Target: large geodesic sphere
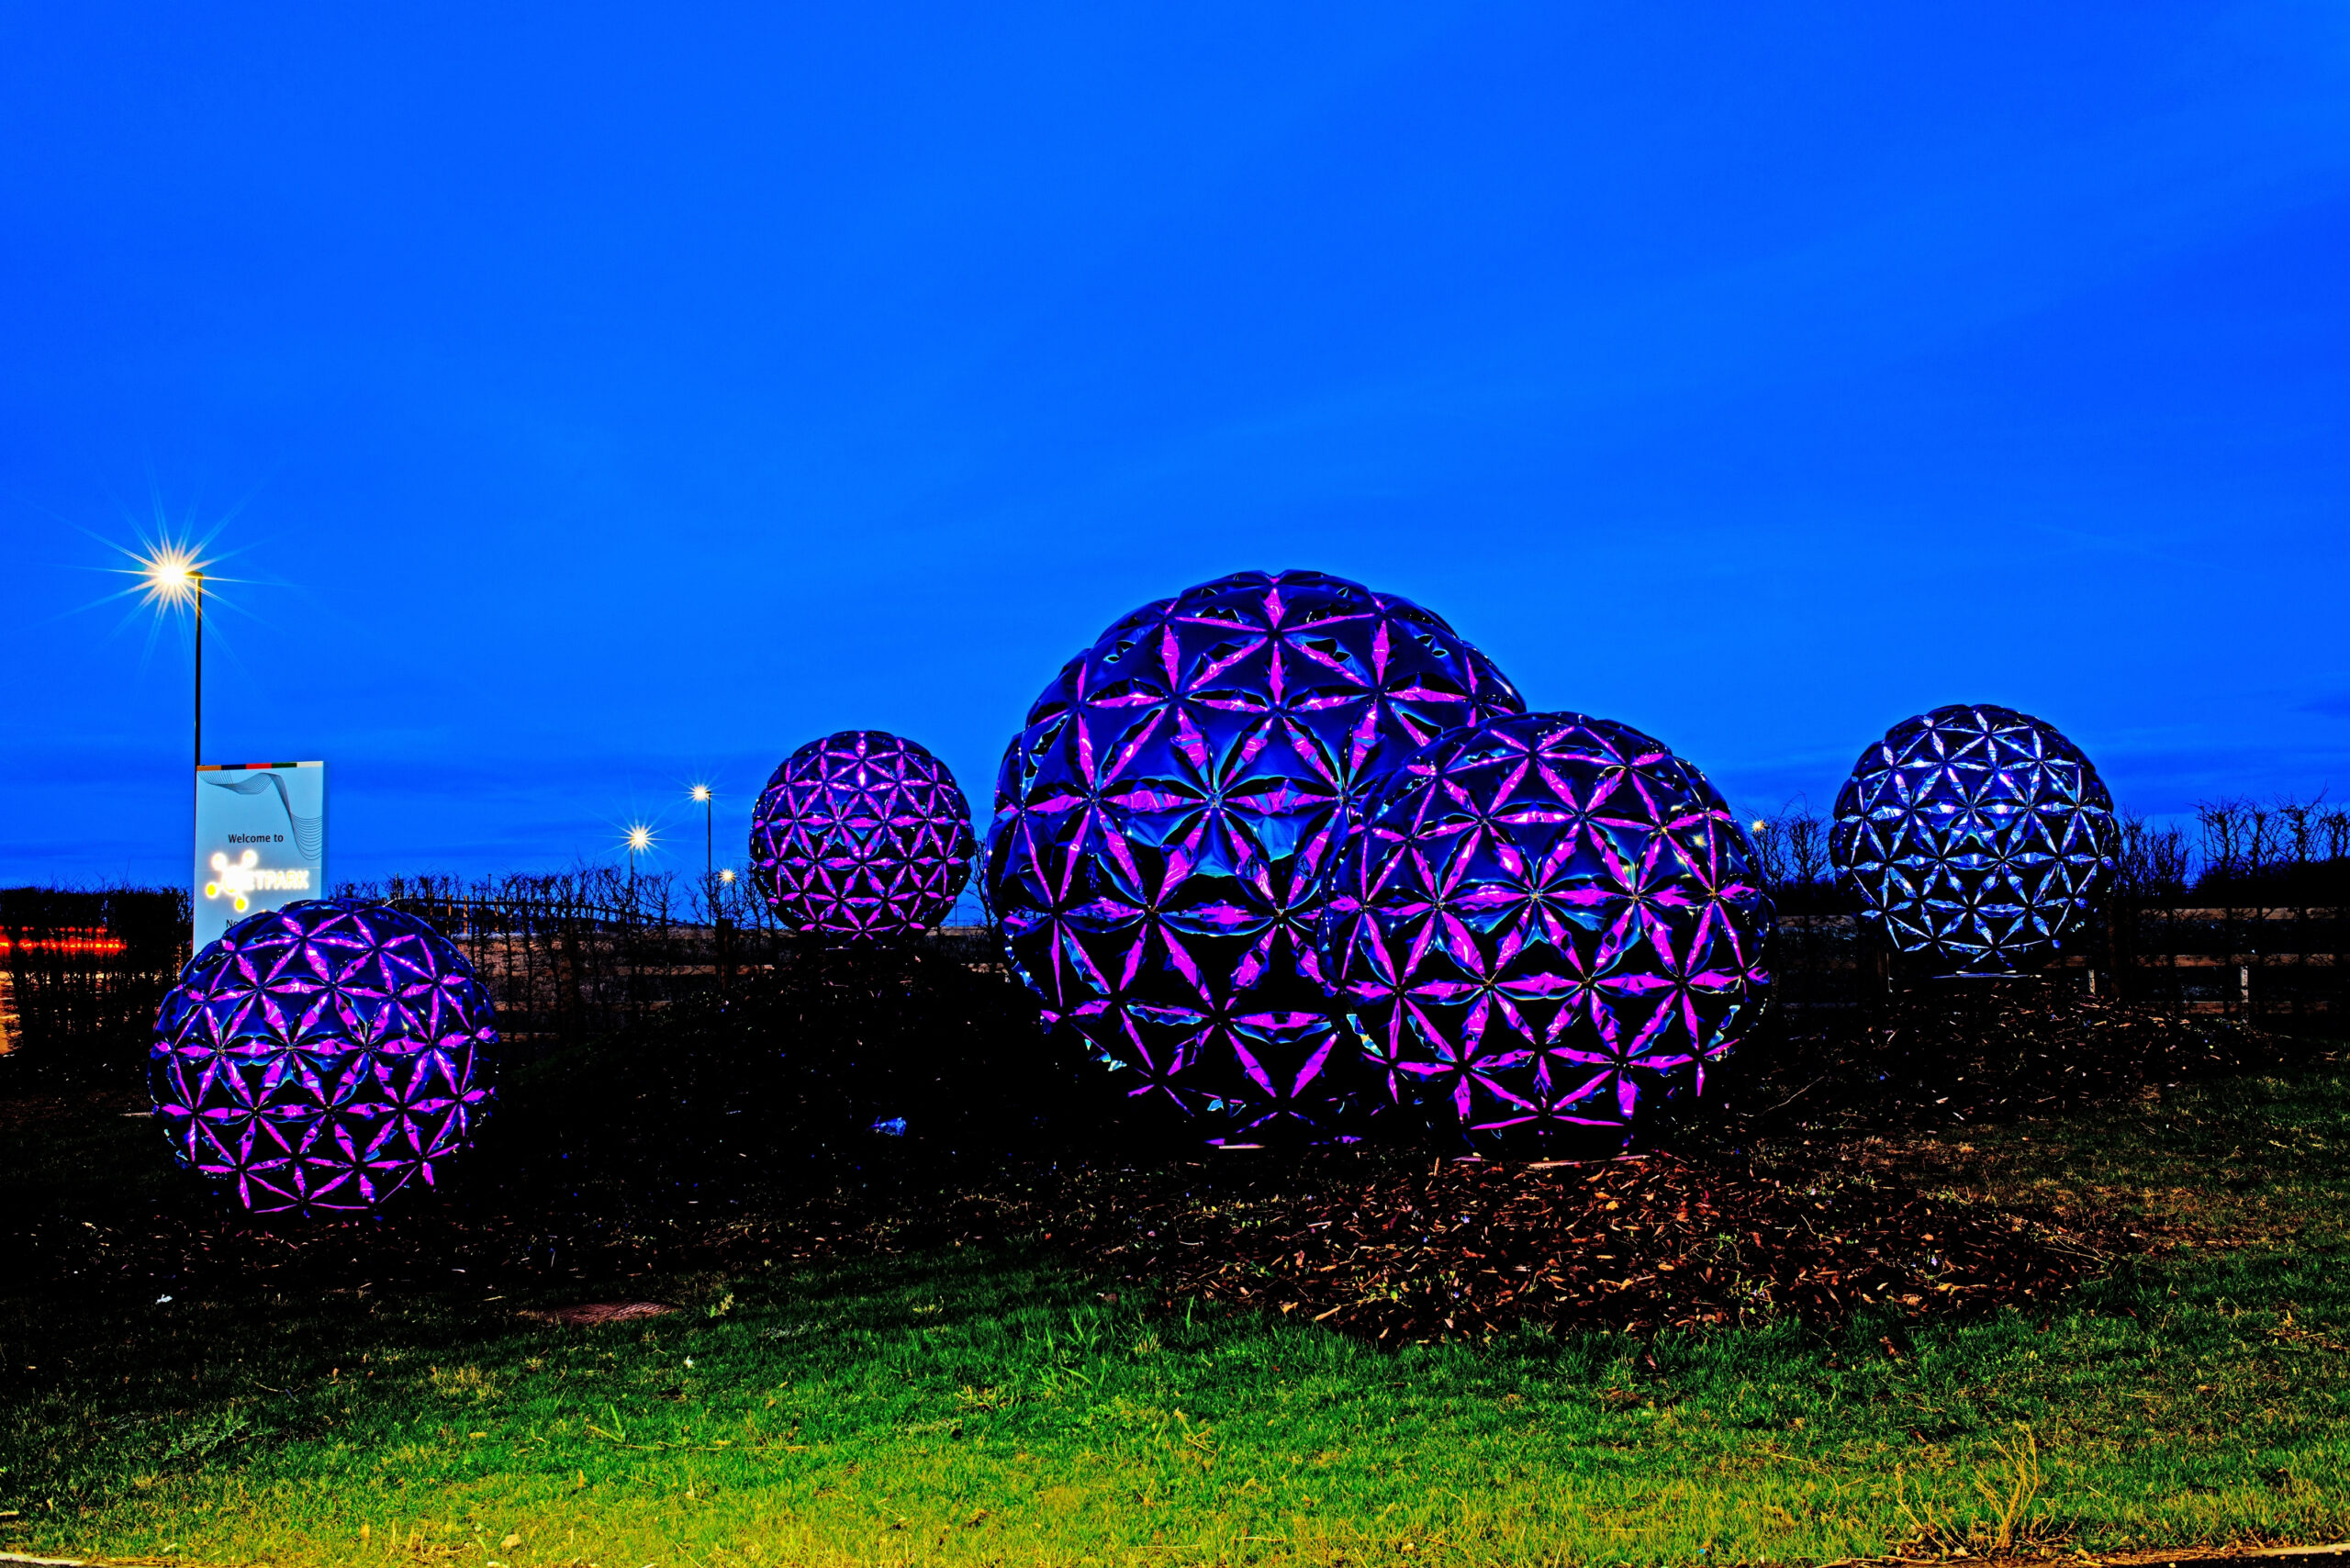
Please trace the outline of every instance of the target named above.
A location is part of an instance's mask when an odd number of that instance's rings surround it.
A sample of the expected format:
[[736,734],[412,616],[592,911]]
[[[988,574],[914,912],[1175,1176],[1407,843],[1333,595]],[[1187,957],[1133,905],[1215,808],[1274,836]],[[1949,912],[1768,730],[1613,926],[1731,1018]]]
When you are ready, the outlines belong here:
[[1570,712],[1508,716],[1439,740],[1407,761],[1347,834],[1317,934],[1321,968],[1393,1100],[1413,1102],[1481,1149],[1593,1153],[1622,1148],[1639,1116],[1667,1099],[1703,1092],[1707,1067],[1730,1052],[1761,1017],[1772,984],[1763,961],[1774,918],[1745,834],[1703,774],[1652,738],[1621,724]]
[[1122,618],[1045,690],[1005,754],[987,852],[986,890],[1015,969],[1042,1000],[1046,1021],[1079,1029],[1136,1097],[1180,1111],[1210,1140],[1252,1142],[1337,1130],[1365,1081],[1356,1053],[1342,1044],[1312,950],[1322,879],[1351,808],[1404,757],[1439,734],[1524,709],[1509,681],[1438,616],[1407,600],[1314,571],[1235,573]]
[[843,731],[800,746],[775,771],[755,806],[749,852],[756,885],[778,920],[796,934],[837,941],[900,936],[934,926],[946,914],[968,879],[975,846],[967,800],[947,767],[918,744],[883,731]]
[[1830,850],[1840,879],[1896,948],[1947,973],[2005,973],[2029,967],[2082,931],[2112,875],[2119,838],[2109,794],[2087,756],[2052,725],[2009,708],[1961,703],[1904,721],[1863,754],[1838,797]]
[[427,923],[397,910],[352,898],[301,902],[241,919],[189,962],[160,1008],[148,1064],[151,1097],[178,1159],[206,1176],[233,1183],[238,1201],[255,1212],[367,1210],[417,1177],[431,1185],[437,1166],[463,1148],[490,1106],[497,1039],[492,1002],[465,957]]

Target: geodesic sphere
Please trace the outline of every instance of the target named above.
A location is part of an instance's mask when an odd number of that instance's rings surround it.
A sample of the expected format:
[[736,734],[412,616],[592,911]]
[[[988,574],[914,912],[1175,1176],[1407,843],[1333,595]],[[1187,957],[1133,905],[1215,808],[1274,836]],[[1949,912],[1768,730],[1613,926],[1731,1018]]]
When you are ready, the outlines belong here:
[[869,939],[906,935],[935,925],[946,914],[968,879],[975,846],[968,803],[948,767],[918,744],[881,731],[844,731],[801,745],[775,770],[754,809],[749,852],[756,885],[778,920],[796,934],[832,939]]
[[1639,1113],[1672,1096],[1703,1092],[1706,1068],[1731,1050],[1762,1015],[1772,982],[1762,962],[1774,919],[1746,834],[1702,773],[1638,730],[1572,712],[1508,716],[1439,740],[1407,761],[1347,834],[1317,933],[1321,968],[1394,1101],[1412,1101],[1477,1147],[1498,1151],[1548,1144],[1555,1152],[1595,1153],[1623,1148]]
[[497,1039],[491,999],[464,955],[421,919],[356,898],[300,902],[241,919],[185,967],[158,1012],[148,1072],[153,1102],[180,1163],[234,1185],[239,1201],[251,1210],[361,1211],[381,1203],[416,1175],[431,1185],[436,1165],[463,1148],[490,1106]]
[[1335,1130],[1362,1081],[1354,1052],[1343,1046],[1312,952],[1320,881],[1351,807],[1405,756],[1438,734],[1524,707],[1501,672],[1436,615],[1406,600],[1316,572],[1237,573],[1135,610],[1069,663],[1035,704],[1001,767],[987,856],[987,893],[1015,969],[1042,1000],[1046,1020],[1080,1030],[1136,1095],[1182,1112],[1211,1139],[1248,1142]]
[[1863,753],[1838,797],[1830,850],[1840,880],[1898,951],[1919,957],[1945,972],[2009,972],[2042,958],[2084,927],[2113,873],[2119,839],[2109,794],[2087,756],[2050,724],[2009,708],[1953,704],[1902,722]]

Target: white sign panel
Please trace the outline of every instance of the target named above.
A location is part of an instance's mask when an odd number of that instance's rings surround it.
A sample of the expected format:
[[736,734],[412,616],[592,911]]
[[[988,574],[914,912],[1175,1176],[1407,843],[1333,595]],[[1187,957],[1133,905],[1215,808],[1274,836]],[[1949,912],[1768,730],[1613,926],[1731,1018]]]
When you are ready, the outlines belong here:
[[196,768],[193,951],[200,952],[235,922],[252,913],[327,896],[324,762],[202,765]]

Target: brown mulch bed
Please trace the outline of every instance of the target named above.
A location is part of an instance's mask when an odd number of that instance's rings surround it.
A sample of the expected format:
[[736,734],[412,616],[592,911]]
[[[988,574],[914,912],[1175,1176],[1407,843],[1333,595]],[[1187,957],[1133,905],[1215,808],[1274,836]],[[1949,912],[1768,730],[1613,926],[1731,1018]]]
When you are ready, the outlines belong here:
[[1824,1325],[1872,1307],[1916,1317],[2037,1302],[2062,1293],[2102,1260],[2092,1240],[2031,1218],[1938,1201],[1898,1185],[1829,1170],[1795,1182],[1730,1163],[1656,1155],[1595,1164],[1546,1166],[1460,1159],[1417,1163],[1333,1151],[1249,1171],[1203,1170],[1193,1182],[1142,1184],[1089,1233],[1087,1252],[1171,1302],[1192,1296],[1286,1314],[1386,1344],[1483,1338],[1525,1322],[1568,1329],[1688,1329],[1792,1316]]
[[[1914,1186],[1931,1176],[1862,1152],[1868,1136],[2042,1115],[2130,1099],[2148,1086],[2280,1064],[2304,1047],[2231,1024],[2018,989],[1892,999],[1865,1012],[1790,1017],[1776,1041],[1751,1050],[1719,1078],[1727,1113],[1683,1129],[1671,1154],[1584,1165],[1443,1159],[1360,1148],[1180,1159],[1129,1169],[1102,1159],[1032,1164],[863,1188],[719,1183],[648,1191],[616,1169],[594,1193],[512,1187],[490,1166],[380,1218],[303,1222],[238,1215],[191,1179],[164,1180],[154,1203],[57,1193],[0,1215],[0,1242],[50,1300],[84,1291],[147,1301],[229,1292],[471,1290],[515,1307],[663,1294],[663,1277],[968,1242],[1038,1238],[1162,1303],[1196,1298],[1308,1320],[1385,1344],[1485,1337],[1525,1322],[1561,1328],[1678,1330],[1790,1316],[1826,1325],[1863,1310],[1921,1316],[2041,1302],[2065,1291],[2129,1238],[2084,1235],[2042,1214],[1945,1201]],[[57,1099],[0,1105],[19,1137],[39,1126],[119,1113]]]
[[5,1227],[54,1291],[75,1286],[150,1301],[165,1293],[188,1302],[222,1294],[467,1292],[567,1322],[586,1320],[566,1306],[611,1285],[662,1295],[680,1274],[895,1252],[951,1242],[1040,1240],[1162,1305],[1191,1298],[1296,1316],[1384,1344],[1483,1338],[1527,1322],[1564,1329],[1685,1329],[1796,1316],[1823,1327],[1869,1308],[1916,1318],[2047,1300],[2098,1266],[2096,1243],[2036,1217],[1945,1203],[1848,1166],[1767,1175],[1735,1160],[1655,1156],[1575,1166],[1428,1159],[1351,1148],[1118,1169],[1098,1164],[1035,1167],[936,1194],[925,1206],[877,1212],[846,1193],[602,1226],[579,1215],[516,1215],[493,1204],[418,1209],[387,1221],[268,1222],[199,1203],[103,1224],[57,1214]]
[[1684,1125],[1671,1152],[1592,1165],[1409,1159],[1345,1149],[1195,1168],[1189,1183],[1166,1171],[1135,1186],[1122,1213],[1096,1199],[1087,1252],[1170,1301],[1192,1296],[1297,1316],[1387,1344],[1485,1337],[1524,1321],[1561,1328],[1684,1329],[1792,1316],[1824,1325],[1869,1308],[1916,1317],[2038,1303],[2060,1294],[2143,1238],[2071,1228],[2052,1215],[1937,1198],[1904,1182],[1869,1136],[2057,1114],[2131,1100],[2151,1087],[2274,1067],[2309,1057],[2309,1044],[2232,1023],[2090,997],[2053,985],[1918,990],[1868,1008],[1795,1014],[1720,1077],[1718,1108]]

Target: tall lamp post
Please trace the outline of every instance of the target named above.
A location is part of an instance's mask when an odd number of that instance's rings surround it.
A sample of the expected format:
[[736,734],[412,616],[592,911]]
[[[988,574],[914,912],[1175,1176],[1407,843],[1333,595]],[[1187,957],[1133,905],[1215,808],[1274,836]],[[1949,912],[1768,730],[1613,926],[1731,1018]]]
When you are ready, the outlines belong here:
[[[143,579],[147,602],[166,610],[184,604],[191,606],[194,619],[193,703],[192,737],[193,762],[199,768],[202,765],[202,643],[205,573],[195,546],[164,540],[151,547],[145,555],[133,555],[138,575]],[[191,845],[195,838],[196,806],[193,771],[189,787]]]
[[649,852],[655,842],[654,833],[648,825],[637,823],[628,828],[625,840],[629,859],[630,877],[632,891],[637,874],[637,858],[640,854]]
[[714,879],[714,814],[713,791],[707,783],[696,783],[690,790],[690,800],[705,806],[705,846],[706,850],[705,895],[710,902],[714,914],[715,909],[716,886]]
[[194,675],[193,727],[194,760],[196,766],[201,767],[202,741],[202,637],[204,622],[204,575],[200,569],[193,569],[194,637]]
[[202,639],[205,600],[205,573],[202,562],[196,556],[193,547],[167,541],[152,547],[148,554],[136,558],[140,574],[145,584],[148,601],[167,608],[185,604],[192,607],[194,618],[194,684],[193,725],[194,760],[200,767],[202,749]]
[[[731,970],[729,946],[730,927],[720,899],[720,879],[714,868],[714,792],[706,782],[691,786],[690,799],[705,806],[705,898],[712,918],[715,943],[714,968],[717,985],[722,991],[728,988]],[[732,883],[731,869],[724,879]]]

